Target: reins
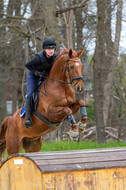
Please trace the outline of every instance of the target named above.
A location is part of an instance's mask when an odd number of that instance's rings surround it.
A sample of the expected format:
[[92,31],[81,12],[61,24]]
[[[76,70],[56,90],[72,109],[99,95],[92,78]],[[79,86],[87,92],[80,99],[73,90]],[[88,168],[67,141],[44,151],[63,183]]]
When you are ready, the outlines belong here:
[[60,80],[53,78],[51,78],[49,77],[50,80],[58,81],[59,82],[68,84],[72,84],[71,80],[70,82],[61,80]]

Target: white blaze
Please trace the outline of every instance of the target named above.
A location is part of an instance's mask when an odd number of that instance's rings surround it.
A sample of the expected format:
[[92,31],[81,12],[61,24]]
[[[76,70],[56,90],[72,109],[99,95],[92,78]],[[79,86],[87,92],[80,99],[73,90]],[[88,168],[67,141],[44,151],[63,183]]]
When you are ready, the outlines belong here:
[[77,62],[74,64],[77,66],[79,66],[79,63]]

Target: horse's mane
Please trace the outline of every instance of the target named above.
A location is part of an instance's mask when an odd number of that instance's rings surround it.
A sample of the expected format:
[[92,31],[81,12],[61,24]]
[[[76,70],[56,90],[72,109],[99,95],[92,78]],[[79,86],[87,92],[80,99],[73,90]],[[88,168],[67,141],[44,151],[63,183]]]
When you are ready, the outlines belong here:
[[[58,57],[62,57],[60,56],[68,54],[69,50],[70,49],[64,48],[63,48],[55,59],[54,62],[54,64],[57,60],[58,59],[60,58]],[[73,50],[72,49],[73,54],[71,55],[75,56],[78,54]]]
[[64,54],[68,53],[69,49],[65,48],[63,48],[60,52],[60,54]]
[[63,48],[55,59],[54,62],[54,63],[58,60],[56,59],[60,59],[58,58],[65,54],[67,54],[69,50],[65,48]]

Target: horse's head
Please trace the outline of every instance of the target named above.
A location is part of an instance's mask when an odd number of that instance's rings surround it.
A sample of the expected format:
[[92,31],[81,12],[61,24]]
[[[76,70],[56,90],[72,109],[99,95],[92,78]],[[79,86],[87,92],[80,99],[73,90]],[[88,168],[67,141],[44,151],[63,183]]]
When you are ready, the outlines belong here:
[[55,60],[53,66],[49,75],[49,79],[62,83],[70,84],[74,85],[77,92],[82,92],[84,87],[82,72],[82,64],[80,60],[80,56],[81,56],[83,52],[83,48],[78,52],[75,51],[71,49],[69,50],[65,48],[63,48],[60,53]]
[[76,52],[71,49],[69,51],[67,55],[66,60],[65,74],[67,78],[67,80],[68,80],[75,86],[76,92],[80,92],[79,93],[83,91],[84,86],[82,72],[82,64],[79,58],[82,54],[83,52],[83,48],[78,52]]

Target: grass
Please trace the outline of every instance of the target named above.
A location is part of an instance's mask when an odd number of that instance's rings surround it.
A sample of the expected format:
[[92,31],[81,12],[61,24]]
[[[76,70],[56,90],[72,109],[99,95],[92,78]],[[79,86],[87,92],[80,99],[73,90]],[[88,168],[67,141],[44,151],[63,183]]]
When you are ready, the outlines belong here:
[[[44,142],[42,143],[42,147],[41,152],[56,151],[74,150],[85,149],[89,149],[104,148],[121,147],[125,147],[126,145],[126,144],[121,141],[116,142],[114,141],[108,142],[110,143],[105,143],[100,145],[96,142],[98,141],[94,141],[88,140],[90,141],[82,141],[78,142],[74,141],[67,141],[51,142]],[[24,151],[22,148],[21,153],[24,153]],[[6,151],[6,155],[8,155],[7,153]]]
[[41,152],[52,151],[56,151],[71,150],[85,149],[89,149],[104,148],[120,147],[125,147],[126,145],[122,142],[121,141],[117,142],[111,141],[113,142],[105,143],[100,145],[95,141],[82,141],[78,142],[72,141],[61,141],[59,142],[49,142],[45,143],[45,141],[42,145],[42,147]]

